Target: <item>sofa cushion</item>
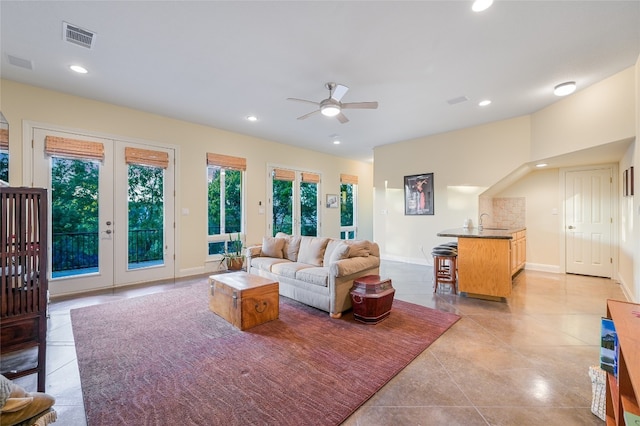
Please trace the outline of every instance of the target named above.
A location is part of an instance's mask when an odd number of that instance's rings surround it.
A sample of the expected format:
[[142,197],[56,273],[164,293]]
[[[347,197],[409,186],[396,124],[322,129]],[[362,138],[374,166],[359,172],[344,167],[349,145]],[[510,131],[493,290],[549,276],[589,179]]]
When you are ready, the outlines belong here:
[[344,258],[348,258],[349,246],[341,240],[333,240],[332,238],[329,242],[325,251],[323,263],[323,266],[329,266],[331,263]]
[[308,268],[302,269],[297,272],[295,278],[306,283],[312,284],[320,286],[327,287],[328,285],[329,267],[310,267]]
[[297,260],[299,262],[309,264],[315,266],[322,266],[323,263],[324,253],[329,240],[328,238],[310,237],[305,236],[301,238],[300,247]]
[[344,242],[350,247],[349,252],[349,258],[358,257],[368,257],[370,253],[371,247],[371,242],[364,240],[357,240],[359,241],[352,240],[348,240]]
[[276,238],[285,238],[285,243],[283,251],[284,253],[284,257],[294,262],[297,262],[298,253],[300,246],[301,236],[292,236],[282,232],[276,233]]
[[263,240],[261,250],[261,255],[267,257],[280,258],[280,259],[284,257],[283,252],[286,240],[284,238],[268,237],[263,237]]
[[268,257],[256,257],[251,259],[251,263],[250,267],[265,271],[271,272],[273,265],[281,263],[292,263],[286,259],[280,259]]
[[303,269],[310,268],[312,267],[308,264],[301,263],[295,262],[286,262],[286,263],[273,264],[271,271],[273,273],[283,277],[295,279],[297,272]]

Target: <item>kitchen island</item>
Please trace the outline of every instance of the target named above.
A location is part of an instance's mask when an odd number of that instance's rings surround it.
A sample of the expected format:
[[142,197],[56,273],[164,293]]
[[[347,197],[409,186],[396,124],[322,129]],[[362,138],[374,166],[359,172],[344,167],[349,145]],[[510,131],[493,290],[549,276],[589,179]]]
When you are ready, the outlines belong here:
[[491,300],[502,301],[511,295],[512,287],[512,276],[524,266],[525,251],[525,228],[502,229],[492,228],[454,228],[437,233],[441,237],[454,237],[458,239],[458,254],[457,258],[458,272],[458,290],[467,296]]

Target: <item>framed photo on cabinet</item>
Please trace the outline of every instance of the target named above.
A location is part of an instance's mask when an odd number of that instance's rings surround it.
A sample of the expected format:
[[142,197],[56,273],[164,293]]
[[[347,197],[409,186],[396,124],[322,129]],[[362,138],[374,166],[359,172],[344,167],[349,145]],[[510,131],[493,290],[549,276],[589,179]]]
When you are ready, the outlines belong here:
[[426,174],[413,175],[404,177],[404,189],[405,215],[434,215],[434,173],[424,173]]

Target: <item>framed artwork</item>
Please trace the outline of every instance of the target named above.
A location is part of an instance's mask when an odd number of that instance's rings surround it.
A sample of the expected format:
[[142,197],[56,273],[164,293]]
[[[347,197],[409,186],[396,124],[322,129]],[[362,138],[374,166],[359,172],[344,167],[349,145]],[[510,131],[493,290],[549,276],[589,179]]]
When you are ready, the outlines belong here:
[[338,208],[338,195],[336,194],[327,194],[326,197],[326,207],[329,208]]
[[434,173],[427,173],[425,174],[413,175],[404,177],[404,188],[405,210],[405,215],[434,215]]

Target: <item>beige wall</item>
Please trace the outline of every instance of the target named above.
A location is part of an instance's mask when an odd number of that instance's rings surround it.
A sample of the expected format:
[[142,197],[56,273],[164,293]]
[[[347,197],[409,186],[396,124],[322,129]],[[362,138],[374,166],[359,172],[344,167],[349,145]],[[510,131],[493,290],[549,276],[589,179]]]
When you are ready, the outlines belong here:
[[[524,173],[534,161],[634,137],[640,132],[640,107],[639,72],[640,65],[636,65],[531,115],[457,131],[379,147],[374,150],[374,239],[380,243],[384,258],[430,263],[429,252],[431,247],[447,240],[436,236],[437,232],[449,228],[461,226],[468,216],[478,223],[478,195],[482,193],[492,196],[526,197],[527,267],[541,270],[564,271],[561,246],[560,170],[554,169]],[[616,239],[623,240],[617,277],[625,286],[632,300],[638,300],[640,293],[640,256],[640,232],[636,224],[640,219],[640,206],[635,197],[619,200],[626,215],[618,222],[626,227]],[[435,216],[403,216],[402,175],[435,172]],[[640,158],[633,143],[625,158],[639,170]],[[503,187],[503,182],[510,175],[519,176],[515,183]],[[427,257],[421,254],[419,248],[424,246]],[[620,162],[620,173],[627,167]],[[490,189],[494,185],[501,187],[498,191]]]
[[[375,191],[374,236],[386,258],[423,263],[429,263],[431,248],[448,240],[435,236],[441,230],[462,226],[466,218],[471,218],[477,224],[478,210],[478,194],[528,160],[530,127],[529,117],[519,117],[469,129],[378,147],[374,151],[374,185]],[[434,216],[404,216],[404,206],[403,177],[411,174],[434,173]]]
[[636,133],[635,94],[635,69],[632,67],[563,99],[531,115],[531,149],[530,162],[633,137]]
[[[259,201],[264,205],[267,199],[266,189],[267,165],[272,164],[322,173],[321,199],[328,193],[339,193],[339,177],[341,173],[359,175],[359,238],[373,239],[371,211],[372,207],[372,165],[354,161],[217,129],[60,93],[1,79],[0,109],[10,123],[10,182],[12,186],[29,185],[30,181],[23,178],[23,149],[28,149],[30,135],[23,135],[23,122],[28,121],[92,133],[124,140],[139,140],[176,146],[178,162],[176,169],[177,190],[176,207],[177,238],[176,245],[177,267],[176,275],[181,276],[206,272],[206,151],[247,158],[246,189],[247,221],[247,243],[260,242],[266,233],[267,215],[259,214]],[[322,235],[334,237],[339,236],[339,209],[328,209],[321,207]],[[184,208],[189,209],[189,215],[180,214]]]

